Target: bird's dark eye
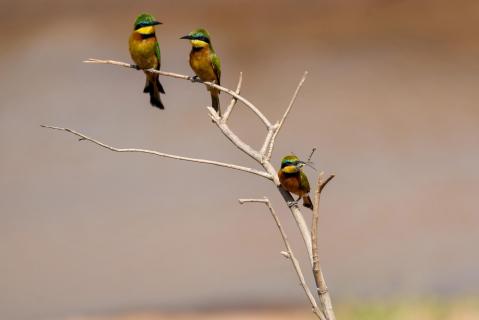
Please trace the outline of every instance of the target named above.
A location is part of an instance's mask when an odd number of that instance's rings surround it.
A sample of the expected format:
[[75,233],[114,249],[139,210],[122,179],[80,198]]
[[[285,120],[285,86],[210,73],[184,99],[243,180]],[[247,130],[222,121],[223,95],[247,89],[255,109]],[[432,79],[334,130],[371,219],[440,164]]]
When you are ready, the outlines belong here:
[[286,162],[285,160],[282,164],[282,168],[289,166],[294,165],[294,163],[292,161],[288,160]]
[[141,22],[137,24],[135,28],[135,30],[142,28],[149,25],[147,24],[149,23],[143,22]]
[[209,38],[201,35],[196,35],[198,36],[194,36],[195,40],[199,40],[207,43],[210,44],[210,42]]

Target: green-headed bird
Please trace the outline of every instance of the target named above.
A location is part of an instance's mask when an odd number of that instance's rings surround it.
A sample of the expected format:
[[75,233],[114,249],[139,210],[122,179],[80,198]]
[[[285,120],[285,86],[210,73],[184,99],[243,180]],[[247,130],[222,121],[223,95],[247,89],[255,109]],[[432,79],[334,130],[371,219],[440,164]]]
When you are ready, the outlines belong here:
[[[155,30],[154,26],[162,23],[156,21],[154,17],[148,14],[144,13],[135,18],[134,29],[129,39],[129,49],[131,57],[139,69],[153,69],[160,70],[161,63],[160,48],[155,34]],[[165,109],[160,98],[160,92],[165,93],[164,89],[159,81],[159,75],[145,71],[146,77],[146,83],[143,92],[150,94],[150,104],[161,109]]]
[[[220,85],[221,71],[221,64],[219,59],[212,46],[209,33],[204,29],[199,28],[189,33],[188,35],[181,37],[181,39],[189,39],[192,45],[192,49],[190,53],[189,62],[191,67],[195,73],[202,81],[213,82]],[[221,115],[219,96],[220,91],[209,86],[208,89],[211,93],[212,107]]]
[[299,196],[300,197],[291,204],[296,204],[302,197],[303,201],[303,205],[308,208],[313,209],[313,205],[308,193],[310,192],[310,186],[307,177],[302,170],[302,167],[307,163],[300,161],[298,157],[294,155],[288,155],[283,158],[281,162],[281,168],[278,172],[278,176],[282,187],[289,192]]

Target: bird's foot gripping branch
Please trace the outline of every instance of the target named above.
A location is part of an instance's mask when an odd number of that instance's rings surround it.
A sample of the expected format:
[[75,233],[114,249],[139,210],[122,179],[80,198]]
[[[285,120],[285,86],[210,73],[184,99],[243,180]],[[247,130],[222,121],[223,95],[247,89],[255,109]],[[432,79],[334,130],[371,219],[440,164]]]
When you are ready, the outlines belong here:
[[[116,152],[128,152],[143,153],[161,157],[222,167],[249,173],[268,179],[275,185],[288,205],[294,200],[288,190],[299,195],[304,201],[309,192],[309,181],[306,187],[301,168],[304,162],[298,161],[290,161],[284,166],[284,158],[282,164],[286,177],[289,171],[300,173],[297,178],[284,180],[274,167],[271,163],[271,158],[276,138],[280,131],[293,106],[297,96],[307,76],[307,71],[303,75],[281,119],[273,123],[252,103],[241,95],[242,75],[241,73],[236,90],[232,90],[220,85],[218,80],[207,81],[197,78],[170,72],[161,71],[156,68],[145,69],[140,67],[143,71],[153,74],[157,77],[164,76],[189,81],[207,86],[212,91],[223,92],[232,98],[222,114],[216,109],[208,106],[209,115],[224,136],[233,143],[236,147],[256,161],[263,168],[260,170],[239,165],[204,159],[194,158],[169,154],[157,151],[134,148],[118,148],[89,137],[84,134],[68,128],[53,126],[43,126],[41,127],[67,132],[80,138],[80,141],[88,141],[108,150]],[[315,315],[322,320],[335,320],[330,296],[320,266],[317,239],[319,215],[319,200],[321,192],[326,184],[334,177],[332,175],[325,179],[321,173],[317,183],[314,200],[310,207],[313,211],[313,222],[310,229],[305,220],[301,211],[297,205],[289,206],[291,212],[305,244],[308,254],[311,268],[316,284],[317,301],[306,283],[302,270],[287,239],[285,231],[281,225],[280,221],[268,199],[246,199],[240,200],[241,203],[250,202],[257,202],[264,203],[269,209],[281,235],[287,251],[281,254],[290,260],[302,287]],[[238,100],[256,115],[266,128],[266,134],[261,149],[257,150],[246,143],[229,128],[228,121],[229,117]],[[95,64],[109,64],[138,70],[138,66],[131,64],[110,60],[89,59],[84,63]],[[304,204],[308,206],[311,201],[309,197]],[[138,30],[143,27],[140,22]]]

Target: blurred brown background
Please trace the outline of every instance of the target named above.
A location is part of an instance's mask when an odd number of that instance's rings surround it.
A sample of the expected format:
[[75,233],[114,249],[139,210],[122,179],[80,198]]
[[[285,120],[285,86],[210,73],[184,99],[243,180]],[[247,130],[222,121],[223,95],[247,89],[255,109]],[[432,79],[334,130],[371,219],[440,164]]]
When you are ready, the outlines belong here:
[[[71,127],[115,146],[149,148],[165,152],[255,166],[253,162],[228,143],[207,117],[208,94],[203,87],[164,77],[166,111],[150,108],[147,96],[142,94],[143,74],[113,66],[81,64],[89,57],[130,61],[126,42],[136,15],[146,10],[165,24],[156,29],[162,49],[163,70],[192,74],[187,63],[189,44],[178,38],[200,25],[208,29],[223,66],[222,84],[234,88],[240,70],[244,73],[244,94],[274,120],[281,116],[304,70],[311,72],[292,113],[281,133],[274,154],[275,164],[288,151],[305,157],[314,145],[320,148],[315,160],[318,168],[338,175],[329,186],[322,203],[320,244],[323,268],[335,302],[432,297],[448,299],[479,295],[478,255],[479,121],[479,1],[324,0],[320,1],[83,1],[0,1],[1,44],[0,49],[0,319],[61,319],[69,315],[137,310],[176,310],[240,308],[286,305],[308,308],[289,264],[278,253],[283,247],[272,220],[263,206],[239,206],[237,198],[269,195],[280,214],[299,255],[306,257],[287,210],[270,183],[257,177],[224,169],[139,155],[111,153],[66,134],[40,129],[40,123]],[[247,141],[257,147],[265,133],[259,122],[242,106],[232,114],[232,126]],[[317,172],[308,171],[311,181]],[[222,94],[223,106],[229,100]]]

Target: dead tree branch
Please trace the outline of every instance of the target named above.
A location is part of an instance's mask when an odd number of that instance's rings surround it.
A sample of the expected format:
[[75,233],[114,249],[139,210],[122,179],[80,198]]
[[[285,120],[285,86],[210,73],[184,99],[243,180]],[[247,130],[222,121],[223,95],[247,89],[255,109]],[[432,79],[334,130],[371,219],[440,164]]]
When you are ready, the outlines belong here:
[[[307,71],[302,77],[293,95],[287,108],[280,121],[272,124],[260,110],[247,99],[240,95],[242,80],[241,73],[235,91],[210,82],[204,82],[196,78],[184,75],[151,69],[145,71],[165,76],[203,84],[226,93],[232,97],[230,104],[226,108],[222,117],[212,108],[207,106],[210,117],[224,135],[232,144],[258,162],[265,170],[259,170],[238,165],[209,160],[192,158],[169,154],[151,150],[131,148],[116,148],[94,139],[72,129],[52,126],[43,126],[41,127],[67,132],[76,136],[83,140],[89,141],[99,146],[114,152],[132,152],[149,154],[162,157],[224,167],[257,175],[272,181],[276,186],[286,203],[294,201],[290,193],[280,186],[279,179],[275,168],[270,161],[276,138],[290,112],[298,94],[307,76]],[[320,295],[326,287],[320,270],[317,245],[313,247],[317,240],[317,218],[313,224],[314,232],[310,233],[309,228],[298,205],[291,206],[290,210],[305,244],[313,271],[318,268],[321,282],[325,287],[317,285],[321,303],[319,307],[305,282],[303,274],[288,242],[281,224],[268,199],[259,200],[255,199],[246,199],[242,202],[262,202],[268,206],[283,238],[288,252],[284,254],[290,258],[303,287],[313,308],[313,312],[322,320],[334,320],[334,316],[329,295]],[[228,120],[235,105],[239,100],[254,113],[266,127],[267,131],[261,150],[256,150],[246,143],[231,130],[228,124]],[[89,59],[84,63],[101,64],[110,64],[138,70],[136,65],[110,60]],[[324,186],[332,178],[328,178],[318,190],[318,202],[315,206],[317,209],[319,202],[319,194]],[[323,303],[324,296],[330,300]],[[315,237],[313,242],[311,236]]]

